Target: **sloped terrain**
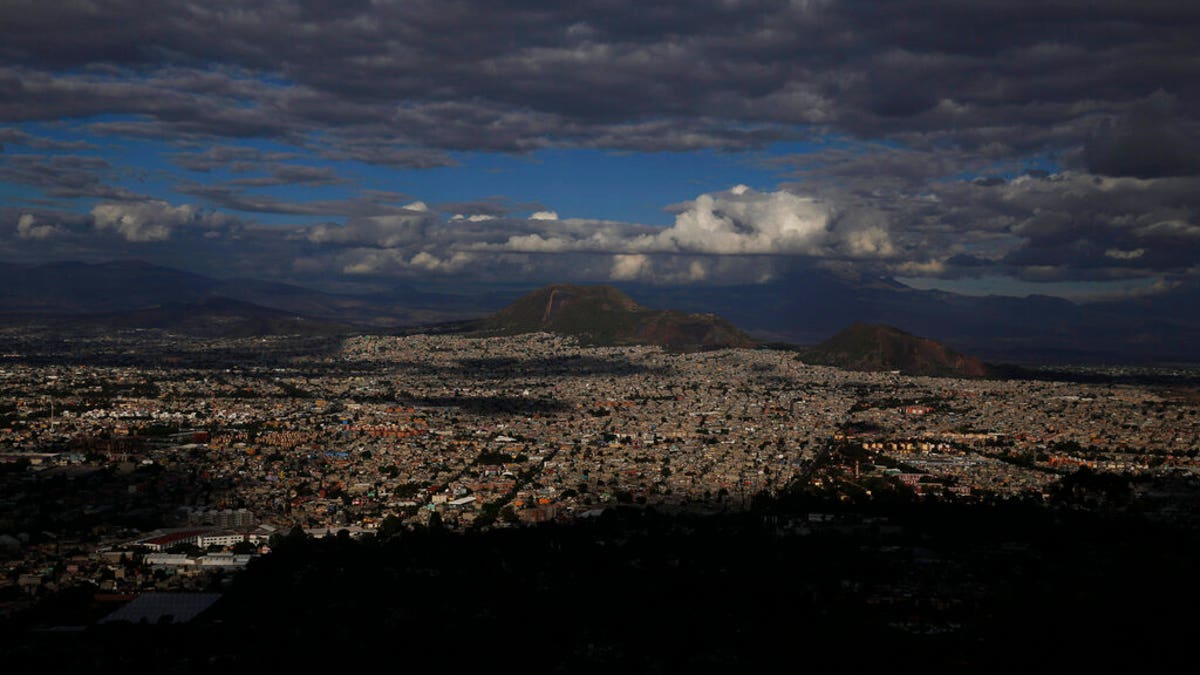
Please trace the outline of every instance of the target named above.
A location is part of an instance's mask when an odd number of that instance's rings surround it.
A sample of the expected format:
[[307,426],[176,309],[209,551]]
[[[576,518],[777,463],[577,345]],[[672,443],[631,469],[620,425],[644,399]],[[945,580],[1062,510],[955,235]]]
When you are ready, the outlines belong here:
[[983,377],[989,374],[988,366],[978,359],[961,354],[934,340],[912,335],[891,326],[856,323],[815,347],[802,351],[799,358],[808,363],[835,366],[850,370],[869,371],[898,371],[910,375],[969,377]]
[[754,346],[754,340],[728,321],[711,314],[690,314],[674,311],[653,310],[641,306],[623,293],[611,286],[584,286],[556,284],[531,292],[472,327],[481,334],[510,335],[542,331],[572,336],[587,344],[600,345],[644,344],[681,349],[697,349]]

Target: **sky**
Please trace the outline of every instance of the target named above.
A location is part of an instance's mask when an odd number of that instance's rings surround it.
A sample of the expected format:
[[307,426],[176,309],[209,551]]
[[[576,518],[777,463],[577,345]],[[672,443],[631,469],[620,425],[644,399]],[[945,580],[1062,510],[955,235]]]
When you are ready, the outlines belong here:
[[766,283],[810,267],[968,293],[1042,293],[1074,298],[1155,292],[1200,280],[1200,4],[1185,1],[1009,0],[714,0],[646,1],[291,0],[281,1],[0,0],[0,262],[139,259],[218,276],[284,280],[317,287],[356,282],[638,282],[669,285]]

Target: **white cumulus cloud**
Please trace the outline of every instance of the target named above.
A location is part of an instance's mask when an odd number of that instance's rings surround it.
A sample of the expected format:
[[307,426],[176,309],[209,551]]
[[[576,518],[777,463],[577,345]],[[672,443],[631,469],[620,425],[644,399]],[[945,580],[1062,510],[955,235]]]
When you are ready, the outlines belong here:
[[352,218],[343,225],[320,225],[312,227],[307,233],[307,238],[315,244],[364,245],[393,248],[421,242],[429,228],[437,221],[436,215],[429,211],[422,203],[418,202],[405,206],[406,212],[395,214]]
[[42,224],[37,224],[35,216],[31,214],[22,214],[18,220],[16,233],[18,238],[25,240],[41,240],[48,239],[66,232],[65,229],[56,225]]
[[174,206],[164,201],[151,201],[124,203],[103,203],[92,207],[91,214],[96,228],[100,230],[112,230],[129,242],[154,242],[168,240],[175,229],[187,227],[211,231],[230,227],[238,223],[237,219],[215,212],[205,210],[190,204]]
[[685,210],[677,215],[674,225],[653,236],[639,238],[631,244],[636,248],[648,251],[724,254],[819,254],[827,238],[830,215],[828,207],[811,198],[784,191],[760,193],[740,184],[728,192],[701,195]]
[[638,254],[619,254],[613,256],[613,263],[610,275],[613,280],[635,280],[651,274],[652,264],[646,255]]
[[836,218],[832,208],[819,200],[787,191],[760,192],[739,184],[728,191],[701,195],[680,210],[672,226],[664,228],[573,220],[555,221],[538,231],[513,234],[502,244],[482,243],[475,248],[533,253],[587,252],[632,255],[672,254],[804,256],[822,258],[885,258],[896,254],[886,223],[877,217],[865,222],[860,218]]

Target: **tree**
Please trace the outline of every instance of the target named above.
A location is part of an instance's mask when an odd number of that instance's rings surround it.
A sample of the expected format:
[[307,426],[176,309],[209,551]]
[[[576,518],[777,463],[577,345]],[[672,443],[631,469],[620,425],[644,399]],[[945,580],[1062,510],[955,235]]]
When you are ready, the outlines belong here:
[[520,522],[520,520],[511,504],[507,504],[501,508],[499,514],[503,521],[510,524],[516,524]]
[[270,541],[270,546],[274,551],[285,550],[294,550],[304,548],[308,543],[308,538],[301,525],[296,525],[286,534],[281,534],[277,533],[271,536]]
[[404,529],[403,521],[395,515],[390,514],[383,519],[377,531],[377,536],[383,539],[388,539],[400,535]]
[[235,554],[252,554],[257,552],[257,545],[245,539],[233,545],[231,550]]

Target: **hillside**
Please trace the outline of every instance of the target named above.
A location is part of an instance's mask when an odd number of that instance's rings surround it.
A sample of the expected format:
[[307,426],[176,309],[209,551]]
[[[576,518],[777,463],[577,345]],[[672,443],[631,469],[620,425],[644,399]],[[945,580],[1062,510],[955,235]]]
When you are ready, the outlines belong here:
[[978,359],[961,354],[931,339],[914,336],[891,326],[855,323],[815,347],[802,351],[799,356],[802,361],[813,364],[834,366],[850,370],[869,371],[898,371],[910,375],[966,377],[983,377],[989,373],[988,366]]
[[556,284],[533,291],[474,325],[475,332],[482,334],[509,335],[542,331],[574,336],[584,343],[598,345],[646,344],[678,349],[698,349],[754,346],[754,340],[728,321],[711,314],[688,314],[676,311],[654,310],[643,307],[615,288],[608,286],[584,286]]

